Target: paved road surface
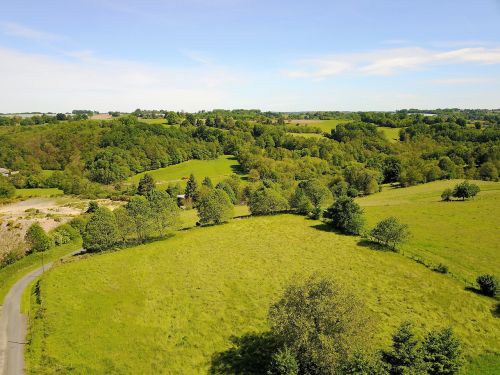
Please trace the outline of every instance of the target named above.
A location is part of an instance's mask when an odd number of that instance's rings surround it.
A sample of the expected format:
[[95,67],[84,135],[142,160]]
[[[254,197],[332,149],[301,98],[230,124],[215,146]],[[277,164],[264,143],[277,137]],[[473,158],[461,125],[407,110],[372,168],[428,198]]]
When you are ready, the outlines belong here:
[[[24,374],[24,352],[26,340],[26,325],[27,317],[20,312],[20,306],[23,293],[27,286],[36,278],[52,266],[52,261],[26,275],[14,284],[5,298],[0,318],[0,373],[4,375],[20,375]],[[69,254],[72,255],[79,253],[81,250]]]

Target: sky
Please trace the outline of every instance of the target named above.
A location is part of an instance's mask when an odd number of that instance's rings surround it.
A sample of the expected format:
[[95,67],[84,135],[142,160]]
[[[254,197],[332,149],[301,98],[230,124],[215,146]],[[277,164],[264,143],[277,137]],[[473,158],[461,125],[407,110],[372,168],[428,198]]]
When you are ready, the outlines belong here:
[[29,0],[0,0],[0,112],[6,113],[30,111],[63,112],[79,109],[131,111],[137,108],[195,111],[199,110],[249,108],[278,111],[331,110],[340,111],[451,108],[500,108],[500,0],[376,0],[140,0]]

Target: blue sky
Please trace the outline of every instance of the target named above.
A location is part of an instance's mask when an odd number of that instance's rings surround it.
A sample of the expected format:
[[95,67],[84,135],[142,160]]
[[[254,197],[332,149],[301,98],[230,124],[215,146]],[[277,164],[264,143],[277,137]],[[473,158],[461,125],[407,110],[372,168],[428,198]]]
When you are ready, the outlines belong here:
[[69,111],[75,108],[130,111],[136,108],[158,108],[189,111],[218,108],[255,108],[285,111],[314,110],[390,110],[413,107],[420,108],[458,107],[465,108],[500,108],[500,0],[369,1],[193,0],[143,0],[31,1],[2,1],[0,8],[0,112],[33,111]]

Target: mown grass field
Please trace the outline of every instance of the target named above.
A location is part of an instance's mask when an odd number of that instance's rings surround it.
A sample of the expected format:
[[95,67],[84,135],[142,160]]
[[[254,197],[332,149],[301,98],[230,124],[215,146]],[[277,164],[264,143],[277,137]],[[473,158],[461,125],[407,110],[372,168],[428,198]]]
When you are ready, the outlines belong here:
[[409,225],[412,235],[408,242],[401,247],[404,253],[422,258],[426,261],[435,265],[442,263],[448,266],[450,271],[460,277],[473,283],[478,275],[485,273],[496,273],[500,278],[500,222],[496,219],[500,210],[500,182],[473,181],[481,187],[481,191],[475,199],[463,201],[442,202],[440,196],[444,188],[452,188],[463,180],[452,180],[450,181],[439,181],[407,188],[386,188],[380,193],[358,199],[359,204],[364,207],[369,226],[373,226],[382,219],[389,216],[394,216]]
[[137,184],[145,173],[151,174],[159,187],[165,187],[170,183],[175,183],[179,182],[183,187],[187,184],[187,179],[193,172],[201,185],[202,179],[206,176],[211,178],[213,183],[215,184],[233,174],[238,172],[239,163],[232,155],[224,155],[214,160],[191,160],[178,164],[159,169],[138,174],[131,177],[129,181]]
[[[44,306],[43,318],[35,321],[35,333],[26,353],[28,373],[39,374],[65,373],[84,374],[118,373],[193,374],[208,373],[213,356],[231,347],[231,337],[268,330],[266,318],[269,305],[278,298],[284,287],[294,274],[305,275],[316,273],[333,277],[353,290],[365,304],[377,325],[377,340],[380,347],[388,346],[392,331],[404,320],[414,320],[418,331],[451,325],[463,342],[467,358],[476,366],[463,373],[494,374],[500,360],[500,319],[491,312],[495,301],[464,289],[463,283],[451,277],[437,273],[400,254],[375,250],[359,244],[360,238],[332,233],[320,222],[293,215],[237,219],[226,225],[199,228],[178,232],[173,238],[111,253],[85,257],[78,261],[70,261],[49,271],[41,280],[41,296]],[[481,236],[476,236],[476,242],[482,242]]]

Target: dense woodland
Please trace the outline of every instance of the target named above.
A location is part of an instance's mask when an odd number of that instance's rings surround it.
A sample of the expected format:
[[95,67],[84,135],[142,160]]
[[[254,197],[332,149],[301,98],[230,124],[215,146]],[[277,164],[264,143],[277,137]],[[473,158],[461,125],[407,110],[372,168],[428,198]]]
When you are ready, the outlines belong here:
[[[0,167],[21,172],[1,181],[3,186],[11,184],[17,188],[48,187],[61,188],[66,193],[94,197],[115,197],[129,194],[131,186],[123,183],[130,175],[175,164],[192,159],[211,159],[223,154],[235,155],[251,182],[268,184],[289,199],[298,183],[303,180],[318,179],[337,196],[345,194],[352,196],[371,194],[378,191],[382,183],[394,183],[406,186],[442,179],[459,178],[497,180],[500,167],[500,112],[475,110],[467,111],[450,110],[424,114],[402,111],[395,113],[346,113],[326,112],[304,113],[273,113],[254,110],[215,110],[211,112],[186,113],[136,110],[134,114],[110,120],[81,120],[89,111],[75,111],[70,120],[65,116],[33,116],[28,124],[16,117],[0,117],[4,126],[0,128]],[[323,137],[307,138],[293,136],[293,132],[319,132],[312,124],[295,124],[294,120],[303,119],[334,118],[346,120]],[[390,143],[378,126],[400,127],[400,142]],[[149,124],[141,122],[142,118],[164,117],[164,124]],[[45,174],[42,170],[56,170],[52,175]]]

